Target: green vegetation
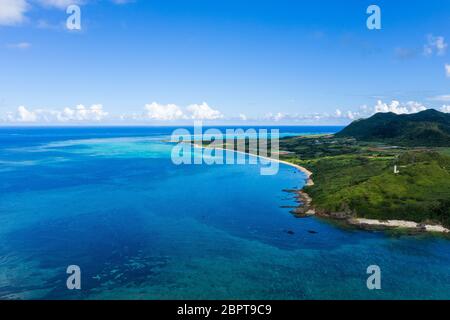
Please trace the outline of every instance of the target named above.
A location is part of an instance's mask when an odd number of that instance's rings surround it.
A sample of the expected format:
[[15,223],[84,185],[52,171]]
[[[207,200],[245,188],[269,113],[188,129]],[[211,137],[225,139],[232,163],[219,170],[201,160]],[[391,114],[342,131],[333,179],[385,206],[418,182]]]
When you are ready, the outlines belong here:
[[362,141],[375,141],[389,143],[394,145],[415,147],[419,146],[450,147],[450,115],[431,109],[414,114],[397,115],[393,113],[378,113],[368,119],[355,121],[335,136],[340,137],[352,137]]
[[443,148],[439,149],[439,150],[442,154],[450,156],[450,148]]
[[[299,137],[283,139],[280,144],[281,149],[290,152],[286,155],[282,155],[282,159],[301,165],[312,171],[315,185],[306,187],[305,191],[312,197],[314,206],[319,213],[361,217],[377,219],[396,219],[430,223],[437,222],[450,227],[450,158],[447,154],[447,149],[436,150],[432,148],[406,148],[392,147],[378,143],[359,142],[354,139],[327,136],[318,138]],[[399,173],[394,173],[394,165],[398,166]]]

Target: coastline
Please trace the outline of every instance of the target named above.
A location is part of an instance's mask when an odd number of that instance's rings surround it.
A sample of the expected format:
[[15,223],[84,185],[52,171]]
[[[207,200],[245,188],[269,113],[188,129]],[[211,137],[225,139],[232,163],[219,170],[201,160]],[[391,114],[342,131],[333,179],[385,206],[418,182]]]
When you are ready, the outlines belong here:
[[304,167],[284,160],[272,158],[251,153],[239,151],[221,147],[216,147],[218,146],[213,147],[201,145],[195,144],[197,143],[192,143],[194,147],[199,148],[210,148],[221,150],[231,151],[237,153],[254,156],[260,158],[267,159],[265,160],[273,161],[287,165],[295,168],[302,172],[306,175],[306,182],[305,186],[313,186],[314,182],[311,177],[313,173]]
[[352,225],[356,225],[365,228],[369,229],[374,226],[375,227],[391,228],[410,229],[414,230],[427,232],[448,233],[450,232],[450,230],[440,225],[435,225],[419,223],[414,222],[410,221],[400,220],[385,220],[387,221],[380,220],[360,218],[352,218],[347,221]]
[[[350,225],[358,227],[367,230],[375,228],[384,229],[405,229],[414,230],[420,232],[450,233],[450,229],[444,227],[444,226],[436,224],[432,224],[418,223],[413,221],[399,220],[384,220],[361,218],[354,218],[346,216],[341,213],[324,214],[314,208],[312,204],[312,198],[303,190],[295,190],[297,194],[297,201],[302,204],[297,208],[291,211],[291,213],[298,217],[309,217],[314,215],[334,218],[335,219],[345,220]],[[262,157],[294,167],[306,174],[307,177],[305,186],[313,186],[314,184],[312,177],[313,173],[307,169],[301,166],[284,160],[268,158],[269,157]],[[291,190],[286,190],[290,192]]]
[[[319,216],[346,221],[349,225],[357,227],[365,230],[382,229],[380,230],[405,229],[420,232],[431,232],[449,234],[450,230],[441,225],[433,224],[418,223],[413,221],[399,220],[384,220],[350,217],[342,213],[325,213],[315,209],[312,204],[313,200],[303,189],[306,186],[313,186],[314,182],[312,178],[313,172],[299,165],[283,160],[258,155],[251,153],[233,150],[221,147],[213,147],[215,149],[231,151],[266,159],[270,161],[275,161],[293,167],[302,172],[306,175],[305,186],[300,190],[284,190],[284,191],[296,194],[296,200],[300,205],[290,212],[295,216],[301,218],[315,216]],[[199,148],[211,148],[211,147],[200,145],[193,143],[193,146]]]

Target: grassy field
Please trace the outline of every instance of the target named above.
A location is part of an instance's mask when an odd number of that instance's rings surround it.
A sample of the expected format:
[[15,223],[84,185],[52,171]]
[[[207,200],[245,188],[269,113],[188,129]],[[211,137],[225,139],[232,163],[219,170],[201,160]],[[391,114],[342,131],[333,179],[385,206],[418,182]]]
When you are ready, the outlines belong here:
[[450,148],[442,148],[439,150],[442,154],[450,156]]

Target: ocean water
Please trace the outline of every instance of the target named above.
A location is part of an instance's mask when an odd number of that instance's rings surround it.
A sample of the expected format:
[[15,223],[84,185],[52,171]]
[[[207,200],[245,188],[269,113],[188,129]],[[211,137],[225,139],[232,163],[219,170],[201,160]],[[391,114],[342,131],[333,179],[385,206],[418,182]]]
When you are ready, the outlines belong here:
[[[282,190],[303,187],[305,175],[289,166],[281,165],[278,175],[262,176],[258,165],[174,165],[170,159],[171,145],[164,141],[174,128],[0,128],[0,299],[420,299],[450,299],[450,240],[430,235],[412,236],[396,236],[382,232],[367,232],[340,226],[334,222],[317,218],[296,219],[286,207],[296,205],[292,195]],[[82,289],[71,291],[66,288],[66,267],[77,264],[81,268]],[[281,127],[282,135],[336,132],[338,127]],[[378,265],[381,269],[381,290],[368,290],[366,285],[368,265]]]

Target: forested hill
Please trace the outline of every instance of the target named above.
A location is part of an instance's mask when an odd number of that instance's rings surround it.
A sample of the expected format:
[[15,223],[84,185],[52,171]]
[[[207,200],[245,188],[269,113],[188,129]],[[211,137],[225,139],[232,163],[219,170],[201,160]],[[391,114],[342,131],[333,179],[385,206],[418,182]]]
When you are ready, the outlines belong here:
[[399,115],[392,113],[378,113],[367,119],[359,120],[355,121],[338,133],[337,132],[336,137],[352,137],[362,141],[381,142],[402,146],[419,147],[446,147],[450,146],[450,114],[443,113],[433,109],[429,109],[418,113]]

